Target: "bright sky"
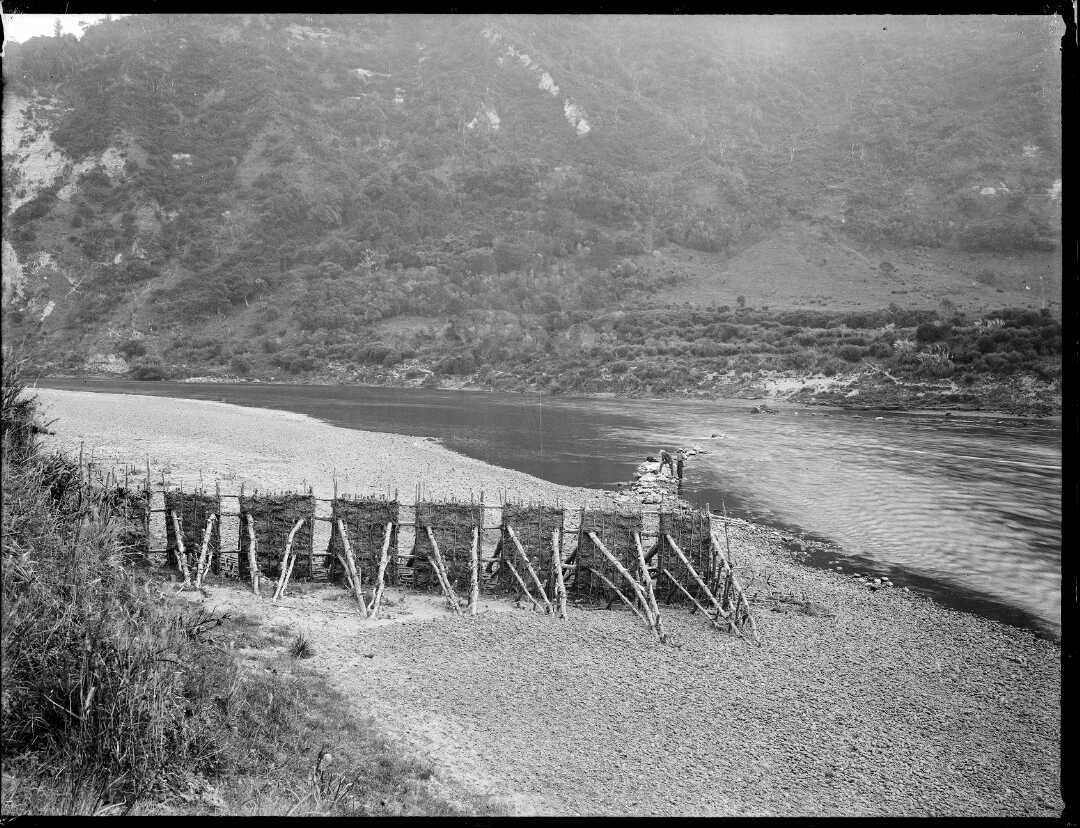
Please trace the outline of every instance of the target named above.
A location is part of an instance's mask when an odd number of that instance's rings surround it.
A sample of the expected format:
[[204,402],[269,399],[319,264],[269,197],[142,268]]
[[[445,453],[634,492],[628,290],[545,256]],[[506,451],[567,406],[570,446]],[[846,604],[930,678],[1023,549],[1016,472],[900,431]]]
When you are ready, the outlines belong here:
[[[79,23],[88,22],[95,22],[104,18],[105,14],[31,14],[17,13],[11,14],[4,12],[3,17],[4,33],[5,39],[14,42],[23,42],[35,36],[52,36],[56,20],[60,21],[63,33],[81,37],[84,28]],[[127,15],[113,14],[113,19]]]

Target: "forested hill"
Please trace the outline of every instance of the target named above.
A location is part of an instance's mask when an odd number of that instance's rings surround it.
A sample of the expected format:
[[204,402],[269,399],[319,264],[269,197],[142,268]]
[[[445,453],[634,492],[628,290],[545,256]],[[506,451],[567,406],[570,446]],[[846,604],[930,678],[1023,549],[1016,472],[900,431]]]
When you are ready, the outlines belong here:
[[913,303],[935,308],[943,296],[962,307],[1020,304],[1056,254],[1060,176],[1058,28],[1053,18],[845,17],[824,19],[543,16],[253,16],[147,15],[102,22],[82,35],[8,44],[4,65],[4,186],[5,340],[23,336],[44,318],[39,354],[57,368],[151,364],[178,371],[282,376],[393,365],[428,352],[451,361],[444,371],[513,366],[562,347],[597,348],[593,316],[648,304],[822,306],[884,308],[907,277]]

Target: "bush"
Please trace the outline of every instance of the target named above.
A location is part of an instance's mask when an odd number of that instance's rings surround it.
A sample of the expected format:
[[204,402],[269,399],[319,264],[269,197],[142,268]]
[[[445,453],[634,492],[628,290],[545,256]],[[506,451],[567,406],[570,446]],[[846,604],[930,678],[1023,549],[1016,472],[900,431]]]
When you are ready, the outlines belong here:
[[388,357],[393,353],[394,349],[387,345],[380,343],[374,343],[361,348],[356,355],[356,359],[360,362],[366,364],[383,364]]
[[129,371],[129,375],[132,379],[146,381],[158,381],[168,379],[168,370],[160,362],[149,360],[142,360],[133,364]]
[[844,365],[837,360],[833,359],[828,359],[821,363],[819,369],[824,376],[831,377],[844,370]]
[[141,339],[130,339],[120,343],[117,347],[117,352],[125,358],[129,360],[135,357],[145,356],[147,350],[145,341]]
[[498,273],[506,273],[524,268],[530,261],[530,251],[522,245],[504,241],[498,241],[494,248],[494,259]]
[[288,373],[296,374],[316,370],[320,364],[319,360],[297,349],[284,349],[273,354],[270,361],[273,365]]
[[646,252],[646,247],[643,241],[636,236],[628,235],[621,235],[616,238],[615,245],[615,252],[620,255],[640,255]]
[[434,367],[437,373],[447,375],[469,375],[476,371],[476,362],[470,354],[465,355],[449,356],[439,361]]
[[892,346],[887,342],[883,341],[879,341],[873,343],[870,347],[869,352],[872,357],[880,359],[888,359],[892,354]]
[[838,353],[841,358],[848,362],[857,362],[862,359],[866,349],[857,345],[845,345],[839,349]]
[[938,342],[946,338],[951,331],[948,326],[936,324],[929,322],[925,322],[918,325],[916,329],[916,340],[921,343],[931,343]]

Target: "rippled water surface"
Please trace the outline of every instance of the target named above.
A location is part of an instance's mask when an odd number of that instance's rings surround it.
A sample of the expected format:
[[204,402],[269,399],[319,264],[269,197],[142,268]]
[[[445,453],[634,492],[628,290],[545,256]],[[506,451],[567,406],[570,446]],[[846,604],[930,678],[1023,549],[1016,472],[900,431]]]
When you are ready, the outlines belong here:
[[690,499],[743,516],[837,541],[855,558],[854,568],[892,572],[894,580],[929,586],[951,603],[1056,633],[1060,628],[1061,428],[1057,422],[1001,420],[983,417],[851,412],[798,409],[774,415],[752,415],[749,403],[540,398],[534,395],[350,387],[246,384],[198,384],[49,380],[48,387],[189,397],[295,411],[346,427],[438,437],[450,448],[498,465],[518,469],[558,483],[608,488],[628,479],[643,455],[668,447],[694,445],[709,451],[688,463],[684,494]]

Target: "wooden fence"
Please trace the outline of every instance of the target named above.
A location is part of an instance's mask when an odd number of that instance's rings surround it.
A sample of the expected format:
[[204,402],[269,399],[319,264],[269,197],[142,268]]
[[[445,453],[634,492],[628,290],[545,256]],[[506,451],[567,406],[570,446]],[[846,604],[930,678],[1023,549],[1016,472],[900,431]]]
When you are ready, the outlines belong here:
[[460,612],[457,596],[464,596],[473,609],[477,594],[516,596],[547,611],[565,613],[565,602],[625,601],[662,639],[665,635],[656,596],[666,604],[690,604],[716,627],[757,640],[756,628],[731,560],[722,518],[672,497],[655,504],[590,509],[540,503],[469,501],[402,500],[399,496],[317,498],[310,492],[245,493],[167,488],[164,484],[131,494],[132,516],[145,527],[145,557],[152,567],[175,567],[188,580],[202,568],[226,579],[252,580],[252,560],[260,577],[282,584],[291,580],[331,582],[374,591],[379,584],[454,596],[454,609]]

